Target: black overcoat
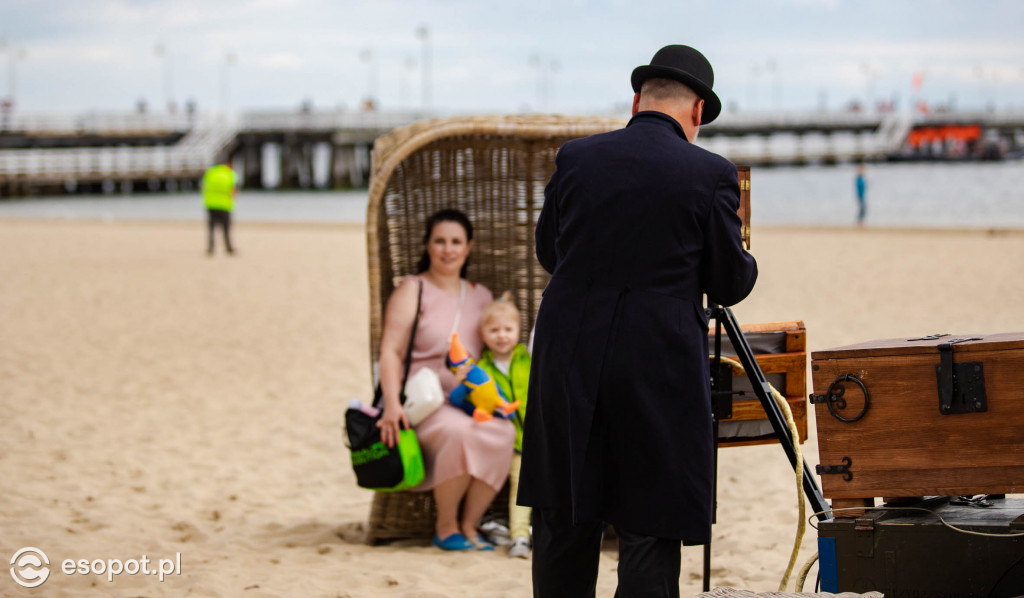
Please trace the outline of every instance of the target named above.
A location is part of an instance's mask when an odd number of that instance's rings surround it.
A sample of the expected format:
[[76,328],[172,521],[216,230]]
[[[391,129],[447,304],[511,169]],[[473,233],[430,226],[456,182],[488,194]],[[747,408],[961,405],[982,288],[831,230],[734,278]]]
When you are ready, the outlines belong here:
[[689,143],[676,120],[657,112],[640,112],[623,129],[568,142],[559,151],[536,229],[537,255],[542,266],[552,274],[537,317],[518,503],[541,508],[572,508],[575,520],[598,518],[632,532],[702,544],[710,540],[712,499],[713,451],[706,313],[703,307],[703,294],[721,305],[731,305],[746,297],[758,276],[755,259],[742,248],[737,173],[732,162]]

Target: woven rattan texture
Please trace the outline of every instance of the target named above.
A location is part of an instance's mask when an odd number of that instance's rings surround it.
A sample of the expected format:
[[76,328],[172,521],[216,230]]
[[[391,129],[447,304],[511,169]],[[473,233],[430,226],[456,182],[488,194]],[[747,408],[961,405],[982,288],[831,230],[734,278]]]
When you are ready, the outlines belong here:
[[533,232],[543,200],[544,187],[554,168],[554,158],[559,147],[569,139],[622,127],[624,121],[602,118],[530,116],[500,116],[445,119],[417,123],[395,131],[375,141],[367,221],[371,318],[370,341],[372,363],[378,361],[383,309],[387,299],[403,276],[414,273],[424,248],[425,218],[441,208],[456,208],[466,213],[474,226],[474,247],[470,260],[468,279],[486,286],[496,294],[511,290],[523,315],[522,332],[524,341],[529,334],[548,275],[537,262],[534,251]]
[[[397,493],[375,493],[371,508],[367,529],[366,542],[371,545],[376,545],[399,539],[430,538],[434,535],[434,524],[436,517],[436,507],[430,492],[399,492]],[[495,519],[508,524],[508,501],[510,485],[506,483],[483,517],[484,521]]]
[[[372,364],[378,364],[383,311],[388,297],[403,277],[414,272],[424,249],[425,219],[442,208],[456,208],[467,214],[474,227],[474,244],[467,277],[488,287],[495,295],[511,290],[521,314],[522,342],[528,338],[548,276],[537,261],[534,250],[534,228],[544,197],[544,188],[553,171],[555,155],[565,140],[621,128],[625,120],[594,117],[524,116],[487,116],[429,120],[401,128],[374,141],[367,222],[368,257],[370,292],[370,343]],[[436,512],[430,493],[377,493],[372,504],[367,540],[371,542],[432,535]],[[500,497],[492,508],[503,508]]]

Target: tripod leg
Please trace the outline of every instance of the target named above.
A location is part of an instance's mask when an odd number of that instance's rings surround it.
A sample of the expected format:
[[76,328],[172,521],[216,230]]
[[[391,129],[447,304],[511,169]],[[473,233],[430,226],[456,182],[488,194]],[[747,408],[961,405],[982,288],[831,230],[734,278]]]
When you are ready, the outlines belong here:
[[[713,420],[714,464],[712,475],[713,487],[712,498],[713,502],[712,509],[712,524],[717,523],[717,488],[718,448],[718,438],[719,424],[717,420]],[[712,540],[710,537],[703,550],[703,591],[706,592],[710,591],[711,561],[711,548]]]
[[[712,524],[717,523],[717,479],[718,457],[719,421],[712,408],[713,420],[713,447],[714,463],[713,467],[712,518]],[[721,321],[716,319],[715,342],[715,349],[711,372],[713,372],[712,387],[712,393],[720,386],[720,377],[721,339],[722,326]],[[703,562],[703,592],[710,591],[711,542],[710,539],[704,547]]]
[[[781,410],[772,396],[770,387],[743,333],[729,308],[716,305],[712,307],[714,318],[723,325],[752,386],[763,407],[776,435],[794,468],[798,465],[794,445],[797,440],[792,437]],[[804,490],[820,521],[831,519],[829,506],[825,500],[805,459],[802,465]]]

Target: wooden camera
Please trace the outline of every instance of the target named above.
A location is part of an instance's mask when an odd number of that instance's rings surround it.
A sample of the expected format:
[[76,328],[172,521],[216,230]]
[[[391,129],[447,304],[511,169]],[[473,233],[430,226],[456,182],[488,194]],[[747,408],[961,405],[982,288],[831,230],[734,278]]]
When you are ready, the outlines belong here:
[[751,187],[750,170],[750,166],[745,166],[737,165],[737,174],[740,191],[740,205],[738,211],[742,224],[741,232],[743,245],[748,251],[751,246],[750,207],[750,191]]

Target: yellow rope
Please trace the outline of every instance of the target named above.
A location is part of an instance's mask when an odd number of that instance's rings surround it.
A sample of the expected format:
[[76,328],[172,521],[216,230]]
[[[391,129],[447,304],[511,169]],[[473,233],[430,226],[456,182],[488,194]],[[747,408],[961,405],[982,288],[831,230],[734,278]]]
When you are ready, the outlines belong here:
[[802,592],[804,584],[811,568],[818,559],[820,555],[816,552],[805,564],[802,568],[796,581],[794,589],[797,592]]
[[[799,517],[794,545],[789,562],[779,587],[780,593],[785,591],[796,562],[805,530],[805,499],[803,489],[803,482],[802,453],[799,440],[799,436],[791,409],[785,398],[779,391],[769,384],[774,398],[784,413],[793,441],[795,456],[795,464],[794,469],[796,476],[797,496]],[[721,361],[728,364],[741,374],[745,374],[745,368],[739,362],[727,357],[720,357]]]

